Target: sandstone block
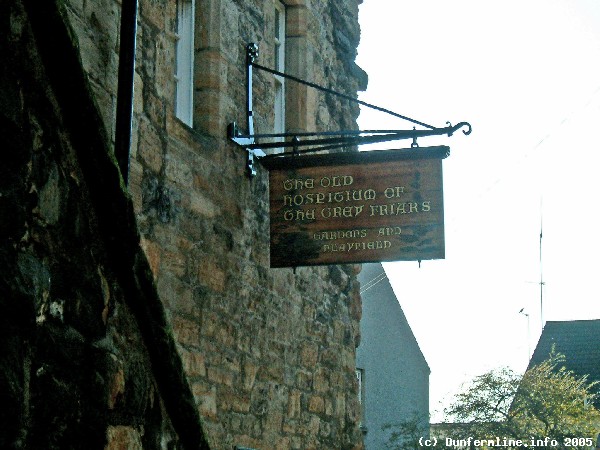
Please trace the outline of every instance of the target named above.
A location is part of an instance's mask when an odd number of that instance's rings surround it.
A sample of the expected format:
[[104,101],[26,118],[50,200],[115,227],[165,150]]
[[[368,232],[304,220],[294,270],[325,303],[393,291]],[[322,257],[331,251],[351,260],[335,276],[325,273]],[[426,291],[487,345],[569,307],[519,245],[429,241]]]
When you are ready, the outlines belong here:
[[142,445],[140,432],[133,427],[127,426],[109,426],[107,430],[107,443],[104,450],[143,450],[143,445]]

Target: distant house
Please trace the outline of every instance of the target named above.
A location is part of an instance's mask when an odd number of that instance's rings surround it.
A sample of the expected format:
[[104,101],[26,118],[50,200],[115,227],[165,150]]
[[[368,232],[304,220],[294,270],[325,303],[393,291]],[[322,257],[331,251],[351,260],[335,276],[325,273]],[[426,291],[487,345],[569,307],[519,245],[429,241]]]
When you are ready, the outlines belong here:
[[365,449],[376,450],[384,448],[390,434],[390,430],[382,431],[382,425],[398,423],[418,415],[423,417],[423,427],[427,436],[429,427],[429,381],[430,369],[423,355],[381,264],[364,264],[358,278],[361,283],[361,293],[363,309],[360,325],[361,335],[361,343],[357,350],[357,374],[361,388],[362,421],[361,426],[365,435]]
[[[528,369],[547,359],[553,347],[555,351],[565,356],[564,366],[578,376],[588,375],[588,381],[600,381],[600,320],[577,320],[573,321],[550,321],[545,324],[544,328],[529,364]],[[600,407],[600,399],[595,406]]]
[[[566,356],[562,365],[579,377],[587,375],[590,382],[600,381],[600,320],[577,320],[575,321],[550,321],[546,323],[537,345],[529,363],[527,370],[547,360],[553,350]],[[454,448],[461,449],[468,449],[483,448],[476,445],[475,439],[468,440],[475,435],[470,431],[468,423],[440,423],[431,425],[431,436],[444,443],[449,444]],[[600,435],[597,437],[596,450],[600,450]],[[596,401],[595,406],[600,408],[600,401]],[[464,436],[466,439],[458,439],[454,436]],[[517,390],[517,395],[521,395]]]

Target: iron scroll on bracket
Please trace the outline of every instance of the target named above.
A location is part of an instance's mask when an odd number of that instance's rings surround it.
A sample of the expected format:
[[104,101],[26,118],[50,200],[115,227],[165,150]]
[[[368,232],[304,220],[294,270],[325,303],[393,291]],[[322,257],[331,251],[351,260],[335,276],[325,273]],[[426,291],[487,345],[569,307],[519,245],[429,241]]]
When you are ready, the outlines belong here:
[[[260,158],[279,158],[292,157],[299,154],[330,150],[344,147],[408,139],[412,139],[411,147],[418,147],[417,138],[426,136],[443,135],[451,136],[461,128],[464,135],[471,134],[472,128],[468,122],[461,122],[453,126],[448,121],[446,127],[437,128],[391,111],[284,73],[273,70],[257,64],[258,52],[258,45],[251,43],[246,46],[246,110],[247,134],[242,133],[235,122],[229,123],[227,132],[229,139],[247,151],[247,169],[250,177],[256,175],[255,159]],[[427,129],[419,130],[415,129],[409,130],[347,130],[324,132],[283,133],[259,134],[254,133],[252,80],[253,76],[253,67],[291,80],[379,111],[383,112],[424,127]],[[292,148],[293,152],[281,153],[266,155],[264,150],[272,148]],[[272,142],[256,142],[261,139],[268,139]]]
[[245,148],[248,153],[247,158],[247,167],[248,173],[251,177],[256,175],[256,169],[254,163],[256,157],[262,157],[267,155],[259,148],[251,148],[255,143],[255,139],[253,113],[253,93],[252,89],[253,83],[253,65],[259,54],[258,44],[251,43],[246,46],[246,85],[247,89],[246,94],[246,118],[248,134],[244,136],[240,135],[239,131],[235,122],[228,125],[228,137],[237,136],[237,140],[233,139],[237,144]]

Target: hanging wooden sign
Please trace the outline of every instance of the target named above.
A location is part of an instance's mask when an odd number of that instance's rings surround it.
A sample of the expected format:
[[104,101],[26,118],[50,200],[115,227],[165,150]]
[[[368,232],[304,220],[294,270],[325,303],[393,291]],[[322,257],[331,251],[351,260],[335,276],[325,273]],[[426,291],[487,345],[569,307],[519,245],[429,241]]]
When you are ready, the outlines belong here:
[[262,162],[270,171],[270,199],[271,267],[287,267],[347,263],[441,259],[445,257],[442,165],[442,161],[449,153],[448,146],[291,157],[266,159]]

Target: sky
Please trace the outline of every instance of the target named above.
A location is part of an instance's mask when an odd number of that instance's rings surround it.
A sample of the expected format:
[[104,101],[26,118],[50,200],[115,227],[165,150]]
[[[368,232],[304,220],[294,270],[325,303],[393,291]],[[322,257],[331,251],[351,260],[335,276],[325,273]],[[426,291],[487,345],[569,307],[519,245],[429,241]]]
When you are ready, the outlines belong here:
[[[368,88],[358,98],[439,128],[465,121],[472,125],[472,134],[419,138],[419,146],[449,145],[452,153],[443,162],[446,258],[434,261],[384,263],[387,274],[431,370],[430,383],[430,411],[434,422],[442,419],[441,410],[464,383],[489,370],[505,366],[522,373],[539,338],[543,321],[600,319],[600,293],[598,283],[600,181],[597,174],[600,169],[600,0],[509,0],[498,2],[475,0],[365,0],[360,6],[361,41],[356,62],[369,74]],[[412,129],[413,124],[363,107],[358,121],[361,129]],[[408,140],[379,148],[401,148],[411,146]]]

